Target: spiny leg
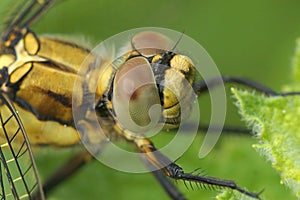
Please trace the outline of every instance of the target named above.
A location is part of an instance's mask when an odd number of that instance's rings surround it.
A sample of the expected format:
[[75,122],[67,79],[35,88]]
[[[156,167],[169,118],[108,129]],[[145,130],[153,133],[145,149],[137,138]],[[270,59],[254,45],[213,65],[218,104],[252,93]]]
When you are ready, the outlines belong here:
[[[234,181],[221,179],[216,178],[208,176],[202,176],[197,174],[189,173],[185,173],[181,167],[170,160],[156,149],[150,140],[143,138],[135,138],[134,142],[136,146],[144,156],[144,159],[147,159],[146,163],[151,163],[147,166],[152,170],[156,170],[160,169],[165,175],[175,180],[179,180],[186,181],[191,183],[200,184],[204,186],[206,185],[214,187],[230,188],[231,189],[236,190],[248,196],[258,199],[260,199],[260,193],[254,193],[243,189],[237,185]],[[173,187],[163,187],[172,199],[182,199],[182,196],[173,195]],[[162,179],[158,181],[163,185],[166,180]]]

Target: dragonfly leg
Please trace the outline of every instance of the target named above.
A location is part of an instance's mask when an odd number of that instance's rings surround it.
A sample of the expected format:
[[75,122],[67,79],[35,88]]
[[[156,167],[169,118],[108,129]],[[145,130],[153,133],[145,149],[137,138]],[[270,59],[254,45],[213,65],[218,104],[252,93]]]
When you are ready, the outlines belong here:
[[[259,194],[261,193],[253,193],[243,189],[237,185],[234,181],[221,179],[207,176],[202,176],[198,174],[189,173],[185,173],[183,169],[178,165],[173,162],[164,155],[157,150],[152,143],[152,142],[145,138],[136,138],[134,142],[139,150],[143,153],[143,157],[148,165],[148,166],[152,171],[159,170],[168,177],[175,180],[181,180],[185,182],[195,183],[196,185],[200,185],[212,187],[223,188],[229,188],[240,192],[248,196],[258,199],[260,199]],[[160,179],[156,177],[162,185],[166,184],[165,189],[172,199],[184,199],[179,196],[172,196],[172,195],[181,194],[177,192],[174,194],[172,187],[168,187],[168,183],[166,183],[166,179]],[[153,172],[154,174],[158,172]]]

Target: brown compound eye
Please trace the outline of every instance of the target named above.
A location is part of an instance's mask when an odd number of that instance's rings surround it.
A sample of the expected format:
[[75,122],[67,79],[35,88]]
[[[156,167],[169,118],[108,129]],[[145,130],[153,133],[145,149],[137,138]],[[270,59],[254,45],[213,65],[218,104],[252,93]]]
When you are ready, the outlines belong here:
[[132,39],[132,47],[136,50],[143,56],[147,58],[152,57],[151,61],[151,65],[154,75],[156,83],[159,87],[161,105],[163,106],[162,117],[165,128],[175,128],[179,126],[182,120],[184,120],[189,116],[193,99],[193,92],[190,86],[194,83],[194,73],[195,69],[193,62],[187,57],[183,55],[172,52],[171,51],[176,43],[172,41],[164,35],[157,32],[146,31],[137,34]]
[[174,44],[170,39],[163,35],[159,33],[150,31],[145,31],[147,32],[142,32],[137,34],[133,37],[131,42],[134,50],[135,49],[136,50],[144,56],[147,57],[153,56],[167,51],[171,49],[174,45]]
[[161,111],[160,99],[158,91],[154,77],[151,67],[146,58],[139,56],[128,60],[120,67],[115,76],[113,90],[113,107],[118,120],[125,128],[130,130],[136,133],[144,132],[152,129],[156,127],[161,117]]

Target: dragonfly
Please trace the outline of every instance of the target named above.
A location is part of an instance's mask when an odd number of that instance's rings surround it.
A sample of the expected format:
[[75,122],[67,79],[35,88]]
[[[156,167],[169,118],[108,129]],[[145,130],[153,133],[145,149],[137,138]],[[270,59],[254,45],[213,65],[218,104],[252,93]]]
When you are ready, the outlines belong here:
[[[159,115],[154,116],[157,122],[164,118],[165,127],[174,128],[178,127],[181,121],[180,107],[174,94],[163,87],[157,88],[158,82],[167,79],[171,79],[170,83],[182,83],[182,77],[192,86],[192,90],[185,89],[185,85],[176,85],[178,94],[186,103],[193,100],[192,93],[201,94],[206,92],[209,87],[215,87],[221,84],[231,82],[248,86],[271,96],[281,95],[268,88],[250,80],[237,77],[224,76],[220,79],[212,79],[205,81],[195,81],[195,68],[193,62],[188,56],[177,54],[163,35],[151,32],[143,32],[133,36],[130,42],[132,50],[121,56],[117,63],[113,63],[109,58],[100,64],[108,66],[101,76],[99,84],[96,80],[91,82],[97,85],[96,94],[96,102],[93,108],[84,106],[81,98],[88,97],[91,92],[87,79],[98,80],[97,75],[98,69],[95,63],[96,57],[91,54],[91,50],[70,41],[48,36],[37,36],[29,27],[52,7],[56,0],[29,0],[12,2],[5,17],[1,19],[0,66],[0,81],[1,87],[0,94],[1,104],[0,109],[1,131],[0,136],[1,179],[1,199],[44,199],[53,188],[76,172],[83,166],[94,159],[90,151],[79,152],[42,184],[40,180],[38,171],[32,151],[32,146],[39,145],[66,147],[79,145],[84,140],[91,140],[95,131],[90,114],[90,109],[96,110],[97,122],[101,124],[105,137],[112,141],[122,139],[144,155],[143,161],[157,180],[172,199],[185,199],[184,195],[180,192],[170,179],[215,187],[234,189],[253,198],[260,199],[260,193],[251,192],[241,188],[233,181],[184,172],[183,168],[158,151],[154,144],[142,134],[136,134],[140,129],[133,131],[123,125],[128,117],[123,111],[123,101],[128,101],[134,99],[133,105],[129,108],[135,122],[142,125],[150,121],[149,116],[139,108],[148,108],[155,104],[160,104],[162,110]],[[132,84],[138,84],[141,78],[147,82],[146,86],[128,95],[124,93],[122,85],[126,85],[127,79],[123,80],[123,75],[134,68],[137,73],[129,77]],[[77,94],[77,105],[84,115],[79,122],[80,127],[76,127],[72,110],[74,102],[72,100],[74,82],[80,79]],[[107,141],[100,137],[92,142],[98,146],[93,153],[99,154]],[[144,48],[148,41],[158,46],[154,49]],[[83,72],[79,70],[84,61],[90,63]],[[72,51],[72,57],[67,53]],[[139,70],[136,66],[143,66]],[[167,66],[161,69],[161,65]]]

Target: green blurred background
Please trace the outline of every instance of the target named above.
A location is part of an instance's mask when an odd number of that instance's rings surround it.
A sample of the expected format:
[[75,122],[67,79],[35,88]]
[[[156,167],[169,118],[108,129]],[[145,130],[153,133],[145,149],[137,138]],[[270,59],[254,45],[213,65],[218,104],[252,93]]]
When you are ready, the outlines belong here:
[[[150,26],[170,28],[185,33],[200,43],[209,53],[217,65],[222,74],[246,77],[266,85],[278,91],[283,85],[291,80],[291,60],[295,46],[295,39],[300,36],[300,0],[270,0],[262,1],[258,0],[248,1],[231,0],[227,1],[216,0],[212,1],[194,0],[181,1],[177,0],[153,0],[149,1],[133,0],[108,1],[90,0],[68,0],[60,2],[55,6],[31,28],[39,34],[49,33],[83,36],[94,41],[100,41],[120,32],[133,28]],[[296,199],[286,187],[281,185],[279,175],[272,169],[271,164],[267,162],[252,149],[251,145],[256,142],[252,137],[230,134],[223,134],[218,144],[208,156],[201,160],[197,157],[202,137],[200,135],[191,147],[178,162],[188,171],[201,167],[208,175],[223,178],[235,180],[240,186],[245,187],[252,191],[258,191],[265,189],[263,196],[267,199]],[[116,171],[97,162],[93,162],[56,189],[49,199],[163,199],[169,199],[163,190],[150,174],[128,174]],[[43,180],[48,172],[70,155],[75,150],[44,149],[36,156]],[[185,188],[183,183],[178,182],[178,186],[189,199],[213,199],[217,192],[208,190]],[[229,93],[228,100],[227,124],[243,126],[239,119],[237,111],[232,105],[232,100]],[[202,109],[201,116],[204,122],[209,121],[209,111],[206,105],[208,98],[204,95],[200,100]]]

